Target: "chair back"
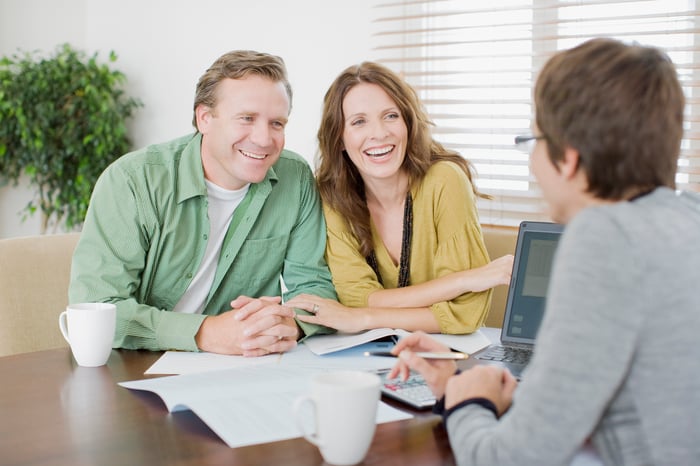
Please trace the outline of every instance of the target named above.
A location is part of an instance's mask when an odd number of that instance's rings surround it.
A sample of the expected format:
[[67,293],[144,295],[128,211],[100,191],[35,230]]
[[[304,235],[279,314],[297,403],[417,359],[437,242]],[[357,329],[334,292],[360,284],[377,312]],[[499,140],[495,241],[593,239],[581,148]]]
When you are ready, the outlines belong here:
[[0,356],[64,347],[68,346],[58,328],[58,316],[68,305],[68,289],[72,256],[80,233],[63,234],[47,235],[0,239]]
[[[490,258],[492,260],[507,254],[514,254],[518,233],[518,228],[496,227],[482,227],[484,242]],[[484,325],[488,327],[501,328],[503,320],[507,298],[508,286],[495,286],[492,296],[491,306]]]

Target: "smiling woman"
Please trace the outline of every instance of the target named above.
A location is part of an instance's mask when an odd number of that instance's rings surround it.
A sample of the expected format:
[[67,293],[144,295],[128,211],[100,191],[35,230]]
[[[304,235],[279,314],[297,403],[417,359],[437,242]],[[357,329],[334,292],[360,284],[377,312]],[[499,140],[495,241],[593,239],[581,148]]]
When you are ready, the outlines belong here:
[[472,183],[471,165],[465,159],[433,140],[430,134],[430,123],[413,89],[386,67],[370,62],[347,68],[337,77],[325,96],[321,127],[318,132],[320,159],[317,176],[328,229],[326,256],[341,304],[311,296],[300,296],[289,303],[310,311],[316,310],[313,316],[299,316],[300,320],[346,331],[385,327],[448,333],[471,333],[482,325],[489,308],[492,286],[509,283],[513,257],[508,255],[491,262],[485,248],[475,205],[477,193]]
[[381,201],[373,194],[382,192],[381,184],[396,186],[402,202],[408,185],[408,175],[399,169],[404,161],[407,139],[407,128],[395,103],[379,85],[368,83],[361,83],[348,91],[343,102],[343,112],[346,118],[343,134],[343,145],[348,156],[362,177],[365,184],[378,184],[373,188],[366,187],[368,207],[381,210]]

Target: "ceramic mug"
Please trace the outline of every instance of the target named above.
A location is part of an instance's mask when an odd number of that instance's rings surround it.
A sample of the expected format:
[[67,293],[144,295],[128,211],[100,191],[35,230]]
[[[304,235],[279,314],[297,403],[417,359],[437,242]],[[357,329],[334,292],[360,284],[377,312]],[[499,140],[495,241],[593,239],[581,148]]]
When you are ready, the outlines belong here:
[[116,324],[116,305],[108,303],[80,303],[69,305],[59,316],[59,328],[65,339],[69,344],[76,362],[81,366],[88,367],[95,367],[105,365],[110,354],[114,337]]
[[[314,375],[311,382],[311,396],[303,396],[295,400],[293,408],[296,421],[305,439],[318,447],[322,456],[326,463],[340,466],[357,464],[365,458],[371,444],[376,427],[376,416],[380,395],[380,379],[378,375],[369,372],[357,371],[330,371]],[[309,433],[306,428],[311,423],[303,421],[310,419],[309,413],[313,413],[314,433]]]

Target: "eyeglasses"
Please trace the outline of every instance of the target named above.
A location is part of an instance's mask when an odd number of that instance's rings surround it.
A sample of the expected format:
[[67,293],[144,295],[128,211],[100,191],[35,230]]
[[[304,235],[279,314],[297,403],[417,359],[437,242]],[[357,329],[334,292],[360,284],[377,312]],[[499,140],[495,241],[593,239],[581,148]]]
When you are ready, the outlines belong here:
[[516,136],[514,141],[516,148],[520,151],[530,154],[534,149],[536,142],[540,140],[546,139],[546,136],[542,135],[537,136],[533,135],[519,135],[521,136]]

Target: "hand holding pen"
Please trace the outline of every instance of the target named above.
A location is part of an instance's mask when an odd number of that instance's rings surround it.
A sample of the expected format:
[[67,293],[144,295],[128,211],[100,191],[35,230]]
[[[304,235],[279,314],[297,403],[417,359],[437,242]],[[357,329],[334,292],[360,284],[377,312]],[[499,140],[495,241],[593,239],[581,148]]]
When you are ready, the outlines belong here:
[[[408,377],[410,370],[414,370],[423,376],[434,395],[439,399],[444,395],[447,380],[456,372],[457,366],[455,360],[458,356],[461,360],[467,356],[463,353],[452,353],[448,347],[436,341],[422,331],[417,331],[399,340],[391,351],[393,355],[398,356],[397,363],[388,375],[389,379],[399,376],[405,381]],[[437,353],[455,354],[450,359],[434,358],[430,359],[418,356],[420,352]]]

